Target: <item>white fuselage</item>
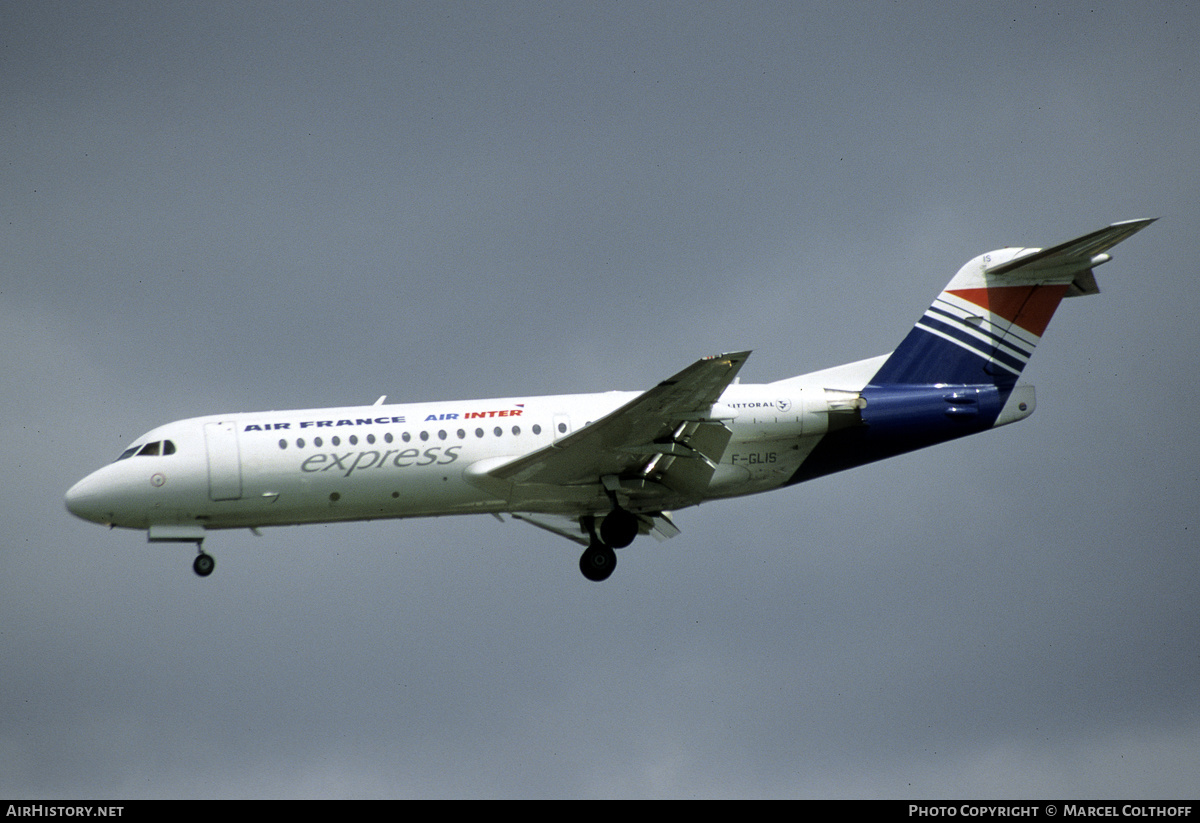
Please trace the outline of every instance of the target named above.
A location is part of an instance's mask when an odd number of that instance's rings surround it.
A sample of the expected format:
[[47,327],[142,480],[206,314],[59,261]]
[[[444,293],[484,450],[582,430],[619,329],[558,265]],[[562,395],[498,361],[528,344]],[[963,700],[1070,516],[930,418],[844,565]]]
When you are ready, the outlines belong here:
[[[499,482],[485,475],[486,469],[545,447],[617,409],[639,393],[614,391],[605,393],[229,414],[188,419],[158,427],[139,438],[125,456],[82,479],[68,494],[68,507],[80,517],[121,527],[198,526],[211,529],[370,519],[521,511],[574,515],[605,511],[612,504],[596,483],[538,488]],[[720,414],[733,434],[702,497],[671,500],[672,507],[770,490],[784,484],[826,430],[828,415],[824,391],[785,381],[773,384],[728,386],[720,400]]]

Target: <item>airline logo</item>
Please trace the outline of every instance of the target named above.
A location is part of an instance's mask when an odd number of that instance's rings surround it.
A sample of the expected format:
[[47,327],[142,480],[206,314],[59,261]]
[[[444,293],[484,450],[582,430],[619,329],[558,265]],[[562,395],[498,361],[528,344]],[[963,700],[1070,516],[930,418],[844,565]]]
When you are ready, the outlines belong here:
[[473,411],[462,413],[453,413],[431,414],[424,419],[427,421],[438,421],[468,419],[476,419],[502,417],[512,417],[521,416],[523,412],[523,408],[512,408],[506,409],[479,411]]
[[786,398],[782,398],[772,401],[762,401],[750,402],[730,403],[726,404],[728,408],[737,409],[747,409],[770,408],[776,409],[781,412],[786,412],[790,410],[791,406],[791,400]]
[[918,323],[918,327],[986,360],[1015,375],[1019,375],[1027,363],[1066,290],[1066,285],[1051,286],[1018,286],[949,290],[940,294]]
[[371,450],[340,454],[333,452],[312,454],[300,464],[300,472],[313,473],[334,471],[344,477],[369,469],[405,468],[414,466],[447,465],[457,460],[463,446],[456,445],[444,448],[437,446],[428,448],[423,451],[417,448],[391,449],[385,451]]
[[[320,428],[331,428],[338,427],[405,423],[405,416],[382,416],[374,418],[363,418],[332,420],[300,421],[295,423],[295,429]],[[258,431],[273,431],[292,430],[293,422],[275,422],[273,423],[249,424],[243,427],[243,432]]]
[[[277,422],[254,423],[244,425],[242,432],[290,431],[314,428],[318,429],[377,425],[400,424],[406,423],[406,417],[402,415],[376,417]],[[456,413],[429,414],[424,418],[425,422],[522,416],[524,410],[521,406],[516,408],[494,409]]]

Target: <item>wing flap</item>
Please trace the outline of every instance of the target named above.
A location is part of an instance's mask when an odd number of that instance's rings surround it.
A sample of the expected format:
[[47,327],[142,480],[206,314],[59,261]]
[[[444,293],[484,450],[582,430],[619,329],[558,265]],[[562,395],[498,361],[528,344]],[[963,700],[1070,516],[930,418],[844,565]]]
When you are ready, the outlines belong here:
[[671,450],[664,450],[647,472],[668,488],[689,498],[699,498],[707,488],[732,434],[731,430],[721,422],[688,423],[668,445]]
[[[576,517],[523,512],[511,512],[513,519],[526,523],[584,546],[589,546],[590,540],[586,530]],[[639,531],[649,534],[661,542],[679,535],[681,530],[674,523],[670,512],[664,511],[643,513],[639,515]]]
[[577,519],[561,516],[534,513],[512,512],[511,516],[515,519],[529,524],[572,541],[580,545],[588,546],[590,541],[588,536]]

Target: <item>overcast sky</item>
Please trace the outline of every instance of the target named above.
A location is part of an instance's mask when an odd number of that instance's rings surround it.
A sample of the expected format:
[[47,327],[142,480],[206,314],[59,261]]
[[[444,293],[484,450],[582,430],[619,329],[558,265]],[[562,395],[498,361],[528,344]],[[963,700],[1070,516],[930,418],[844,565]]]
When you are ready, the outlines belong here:
[[[1195,3],[837,3],[5,3],[0,6],[0,408],[6,470],[0,536],[0,797],[1195,797],[1200,768],[1200,465],[1196,245],[1200,230],[1200,10]],[[139,532],[107,531],[65,513],[62,493],[150,428],[173,419],[223,412],[565,392],[647,388],[705,354],[754,348],[742,380],[767,382],[890,351],[963,261],[992,248],[1051,245],[1122,219],[1158,217],[1096,273],[1104,293],[1064,304],[1024,376],[1038,387],[1038,413],[1021,424],[775,493],[678,512],[679,538],[634,543],[604,585],[581,578],[576,545],[520,523],[474,517],[216,533],[205,545],[219,561],[210,579],[193,576],[190,546],[148,545]]]

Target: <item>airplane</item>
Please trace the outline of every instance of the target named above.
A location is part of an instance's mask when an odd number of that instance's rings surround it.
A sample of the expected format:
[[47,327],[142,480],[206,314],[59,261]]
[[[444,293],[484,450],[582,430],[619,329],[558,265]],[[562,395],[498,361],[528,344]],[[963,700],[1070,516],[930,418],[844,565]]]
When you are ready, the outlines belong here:
[[579,566],[588,581],[610,577],[619,551],[643,534],[665,539],[678,535],[672,512],[706,502],[770,491],[1025,419],[1035,410],[1034,388],[1017,381],[1062,298],[1098,294],[1093,268],[1111,260],[1107,250],[1149,225],[1155,218],[1119,222],[1048,249],[1009,247],[978,256],[962,266],[892,353],[765,384],[743,384],[737,379],[749,350],[705,357],[646,391],[387,404],[385,396],[368,406],[227,414],[171,422],[139,437],[113,462],[86,476],[66,492],[65,507],[77,517],[109,526],[146,531],[149,543],[195,544],[194,572],[204,578],[216,564],[203,545],[214,530],[395,518],[476,514],[507,515],[583,545]]

